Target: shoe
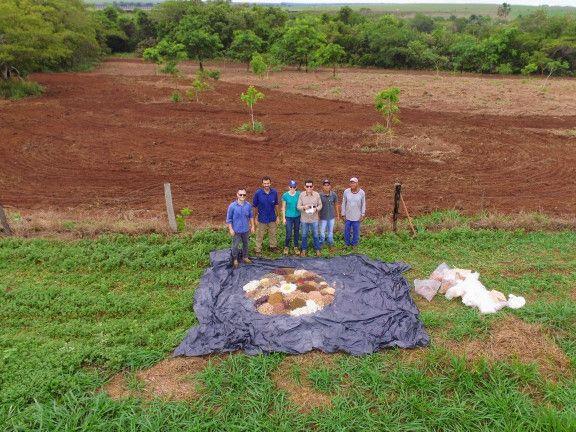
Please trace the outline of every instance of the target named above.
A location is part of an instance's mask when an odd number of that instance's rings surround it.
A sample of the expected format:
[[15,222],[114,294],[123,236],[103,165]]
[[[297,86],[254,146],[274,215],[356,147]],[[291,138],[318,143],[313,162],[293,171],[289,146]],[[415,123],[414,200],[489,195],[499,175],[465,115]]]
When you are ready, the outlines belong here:
[[299,248],[298,247],[294,247],[294,252],[296,255],[300,255],[300,251],[301,252]]
[[306,255],[306,250],[302,250],[300,253],[301,258],[302,257],[305,257]]
[[244,258],[243,261],[246,264],[251,264],[253,263],[252,260],[251,260],[248,258]]
[[283,251],[284,256],[285,255],[288,255],[289,253],[289,248],[287,247],[285,247]]
[[316,252],[316,256],[318,257],[322,256],[322,254],[320,250],[317,250]]
[[334,254],[335,252],[335,247],[333,246],[329,246],[329,253]]
[[270,251],[275,253],[278,252],[278,247],[270,247]]
[[262,251],[260,250],[255,250],[255,252],[254,253],[259,256],[260,254],[261,256]]
[[233,262],[233,267],[234,269],[238,269],[239,265],[239,263],[237,259],[234,259]]

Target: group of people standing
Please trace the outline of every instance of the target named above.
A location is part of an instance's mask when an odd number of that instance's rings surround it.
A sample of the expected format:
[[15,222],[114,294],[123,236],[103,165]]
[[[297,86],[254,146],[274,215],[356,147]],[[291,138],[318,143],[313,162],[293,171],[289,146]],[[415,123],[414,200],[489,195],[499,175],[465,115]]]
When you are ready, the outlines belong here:
[[[334,245],[334,227],[341,216],[345,220],[344,229],[344,238],[346,246],[356,248],[360,237],[360,225],[366,213],[366,200],[365,193],[359,186],[358,178],[354,177],[350,178],[350,187],[343,192],[341,206],[338,205],[338,195],[332,189],[330,179],[323,179],[321,193],[314,191],[314,181],[305,180],[303,191],[299,191],[295,179],[289,182],[287,191],[279,198],[278,192],[272,188],[270,177],[263,177],[261,186],[254,195],[252,204],[246,200],[246,188],[237,189],[236,200],[229,205],[226,220],[230,235],[233,237],[232,246],[233,267],[238,267],[240,261],[249,264],[248,249],[249,234],[256,232],[256,255],[261,254],[264,237],[268,233],[270,251],[278,251],[277,226],[279,218],[286,227],[286,233],[284,243],[284,254],[289,254],[291,250],[301,256],[306,256],[308,248],[308,236],[312,235],[313,247],[318,257],[322,248],[326,243],[332,253]],[[278,209],[281,203],[281,219]]]

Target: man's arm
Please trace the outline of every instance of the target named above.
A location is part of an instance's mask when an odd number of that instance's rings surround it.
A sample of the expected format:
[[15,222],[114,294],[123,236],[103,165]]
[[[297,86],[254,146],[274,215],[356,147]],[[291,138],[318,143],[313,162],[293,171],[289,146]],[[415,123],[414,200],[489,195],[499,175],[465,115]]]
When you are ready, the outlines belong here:
[[340,217],[340,208],[338,204],[338,195],[335,193],[334,192],[335,200],[334,204],[336,215],[336,219],[337,221]]
[[252,233],[256,232],[255,231],[255,223],[253,215],[254,212],[253,211],[251,207],[250,209],[249,216],[250,228]]
[[347,199],[346,195],[346,191],[344,191],[343,196],[341,210],[341,217],[344,218],[345,218],[346,212]]
[[282,208],[281,206],[282,212],[282,219],[284,224],[286,224],[286,203],[284,199],[282,201]]
[[232,226],[232,217],[233,215],[232,206],[229,206],[227,212],[226,221],[227,227],[228,225],[229,232],[231,236],[234,236],[235,233]]
[[253,212],[252,222],[255,223],[257,223],[258,210],[258,194],[256,193],[254,197],[253,202],[252,208]]
[[366,209],[366,200],[365,193],[363,193],[362,198],[361,214],[361,218],[363,219],[365,215]]

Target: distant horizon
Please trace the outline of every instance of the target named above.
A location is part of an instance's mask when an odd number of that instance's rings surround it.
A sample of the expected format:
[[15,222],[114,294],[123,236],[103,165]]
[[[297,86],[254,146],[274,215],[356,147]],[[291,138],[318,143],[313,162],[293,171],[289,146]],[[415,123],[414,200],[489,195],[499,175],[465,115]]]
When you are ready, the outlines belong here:
[[[291,4],[324,4],[349,5],[366,4],[388,4],[392,5],[397,4],[460,4],[465,5],[488,4],[502,4],[504,1],[494,0],[477,0],[473,1],[453,0],[433,0],[423,1],[401,0],[388,1],[374,0],[357,0],[345,1],[323,0],[232,0],[233,3],[245,3],[256,4],[260,3]],[[538,0],[509,0],[505,3],[518,6],[549,6],[572,7],[576,7],[576,0],[550,0],[546,1]]]

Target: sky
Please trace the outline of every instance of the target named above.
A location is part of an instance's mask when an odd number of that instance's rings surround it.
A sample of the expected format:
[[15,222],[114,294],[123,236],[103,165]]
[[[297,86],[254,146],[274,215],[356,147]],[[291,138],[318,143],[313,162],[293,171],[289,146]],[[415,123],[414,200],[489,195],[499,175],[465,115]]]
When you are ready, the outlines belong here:
[[576,6],[576,0],[475,0],[471,1],[457,0],[423,0],[419,1],[409,0],[394,0],[390,1],[372,0],[351,0],[347,1],[337,0],[252,0],[248,1],[238,0],[233,0],[233,2],[266,3],[304,3],[308,4],[313,3],[336,3],[340,4],[369,3],[386,3],[399,4],[422,3],[436,3],[445,4],[449,3],[466,4],[478,4],[482,3],[487,4],[500,4],[504,1],[510,4],[538,6],[542,5],[555,6]]

